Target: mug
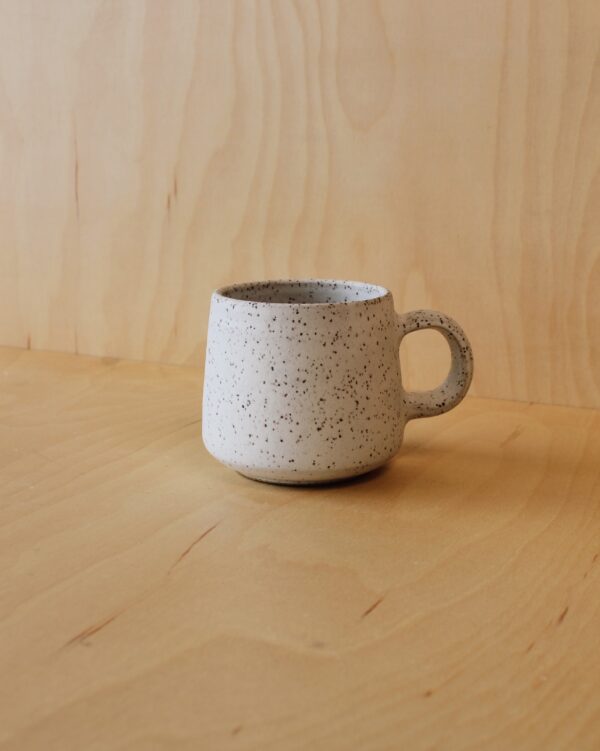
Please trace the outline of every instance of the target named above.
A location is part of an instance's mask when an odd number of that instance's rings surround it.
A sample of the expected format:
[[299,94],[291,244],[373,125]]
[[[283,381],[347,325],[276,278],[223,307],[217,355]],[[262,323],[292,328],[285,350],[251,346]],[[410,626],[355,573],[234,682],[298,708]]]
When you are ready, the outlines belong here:
[[[324,280],[284,280],[236,284],[216,290],[211,297],[204,386],[202,430],[205,447],[219,461],[251,479],[284,484],[307,484],[334,481],[368,472],[387,462],[401,447],[406,422],[413,419],[441,414],[455,407],[464,397],[472,380],[473,360],[470,345],[461,327],[447,315],[426,309],[397,315],[389,289],[363,282]],[[407,392],[402,385],[398,348],[404,335],[422,329],[435,329],[444,335],[451,349],[451,367],[445,382],[431,391]]]

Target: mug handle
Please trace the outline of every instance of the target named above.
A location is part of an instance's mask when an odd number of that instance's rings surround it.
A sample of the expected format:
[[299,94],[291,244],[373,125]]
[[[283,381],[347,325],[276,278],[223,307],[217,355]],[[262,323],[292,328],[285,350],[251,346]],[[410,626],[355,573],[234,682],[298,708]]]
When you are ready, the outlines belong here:
[[433,329],[440,332],[448,342],[451,353],[451,365],[447,377],[439,387],[426,391],[405,392],[406,420],[443,414],[459,404],[467,393],[473,374],[473,358],[471,346],[462,328],[450,317],[438,311],[426,310],[416,310],[406,313],[397,315],[401,341],[409,333],[424,329]]

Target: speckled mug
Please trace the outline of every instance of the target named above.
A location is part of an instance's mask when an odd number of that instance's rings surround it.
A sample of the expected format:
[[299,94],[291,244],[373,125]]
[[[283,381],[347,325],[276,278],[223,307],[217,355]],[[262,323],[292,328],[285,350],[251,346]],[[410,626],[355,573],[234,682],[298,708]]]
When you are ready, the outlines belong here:
[[[405,425],[410,419],[441,414],[455,407],[464,397],[472,380],[473,360],[469,342],[458,324],[442,313],[424,309],[396,315],[391,293],[383,287],[358,282],[323,280],[286,280],[239,284],[221,288],[212,294],[207,347],[203,407],[203,440],[209,452],[222,463],[248,477],[272,483],[303,484],[334,481],[365,473],[385,463],[401,446]],[[399,343],[408,332],[431,328],[443,333],[451,349],[451,367],[444,384],[430,391],[406,392],[402,385],[399,361]]]

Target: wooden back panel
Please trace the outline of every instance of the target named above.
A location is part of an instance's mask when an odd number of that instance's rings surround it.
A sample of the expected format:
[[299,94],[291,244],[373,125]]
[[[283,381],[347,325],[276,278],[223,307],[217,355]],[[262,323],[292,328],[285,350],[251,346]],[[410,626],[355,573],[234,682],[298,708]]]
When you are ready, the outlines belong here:
[[[508,0],[291,2],[83,2],[27,3],[11,0],[0,4],[0,344],[181,363],[201,363],[210,289],[232,280],[312,276],[365,279],[389,286],[399,308],[436,307],[459,319],[471,337],[476,357],[475,394],[586,406],[600,406],[600,5],[594,0],[512,2]],[[434,335],[419,335],[406,346],[405,373],[411,386],[429,386],[440,377],[449,356]]]

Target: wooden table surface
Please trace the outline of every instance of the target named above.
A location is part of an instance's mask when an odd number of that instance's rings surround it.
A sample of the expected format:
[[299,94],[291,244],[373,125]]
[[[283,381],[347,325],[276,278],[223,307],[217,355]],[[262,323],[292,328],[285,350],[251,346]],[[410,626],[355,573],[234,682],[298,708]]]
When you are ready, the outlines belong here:
[[600,415],[595,411],[471,399],[446,416],[410,423],[403,452],[384,469],[365,479],[336,486],[301,489],[256,484],[218,465],[204,450],[200,435],[201,372],[189,368],[5,349],[0,351],[0,749],[66,751],[183,749],[333,750],[430,749],[600,749]]

